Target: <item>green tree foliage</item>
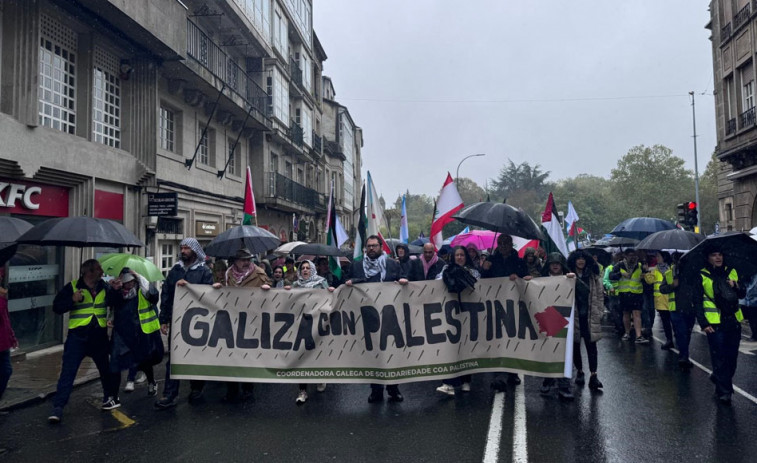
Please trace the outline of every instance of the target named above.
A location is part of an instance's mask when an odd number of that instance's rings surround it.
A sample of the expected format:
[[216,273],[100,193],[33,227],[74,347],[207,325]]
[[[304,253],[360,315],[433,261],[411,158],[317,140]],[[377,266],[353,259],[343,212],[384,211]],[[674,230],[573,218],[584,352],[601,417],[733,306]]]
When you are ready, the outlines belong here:
[[611,170],[612,193],[610,198],[622,209],[624,218],[635,217],[654,217],[669,220],[675,220],[677,203],[693,200],[694,192],[693,172],[684,167],[684,160],[673,155],[670,149],[659,144],[649,147],[639,145],[632,148],[618,162],[616,168]]
[[699,180],[700,198],[700,202],[698,207],[702,229],[705,234],[713,234],[715,223],[719,221],[719,209],[717,191],[717,182],[718,174],[722,168],[722,164],[718,159],[714,151],[704,171]]
[[[428,237],[433,211],[433,199],[426,195],[421,195],[411,194],[408,190],[405,195],[406,197],[406,206],[408,218],[408,225],[410,241],[415,240],[421,231]],[[392,223],[392,237],[397,238],[399,235],[399,231],[402,202],[402,198],[400,195],[395,202],[391,210],[396,211],[396,219]]]
[[625,218],[624,212],[612,200],[612,182],[606,178],[582,174],[577,177],[563,180],[558,182],[553,191],[556,207],[567,214],[567,202],[571,201],[579,216],[579,226],[591,234],[593,239],[599,239]]
[[492,180],[492,200],[505,201],[510,205],[521,208],[537,221],[544,209],[548,193],[552,190],[554,184],[548,181],[550,172],[542,170],[540,164],[530,165],[527,161],[517,165],[510,159],[507,164],[502,167],[497,178]]

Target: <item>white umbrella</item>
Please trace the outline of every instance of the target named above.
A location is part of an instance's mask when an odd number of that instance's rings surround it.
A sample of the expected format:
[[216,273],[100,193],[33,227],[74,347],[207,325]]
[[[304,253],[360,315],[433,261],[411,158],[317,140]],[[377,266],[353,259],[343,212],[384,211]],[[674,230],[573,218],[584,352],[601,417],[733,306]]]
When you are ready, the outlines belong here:
[[286,255],[290,254],[295,247],[308,243],[301,241],[291,241],[293,242],[288,242],[280,246],[273,251],[273,253],[281,255]]

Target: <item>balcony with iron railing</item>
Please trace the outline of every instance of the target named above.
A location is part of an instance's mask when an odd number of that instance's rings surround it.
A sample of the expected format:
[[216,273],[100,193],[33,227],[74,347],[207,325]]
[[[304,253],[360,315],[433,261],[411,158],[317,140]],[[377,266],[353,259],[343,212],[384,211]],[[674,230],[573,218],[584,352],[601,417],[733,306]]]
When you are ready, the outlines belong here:
[[739,128],[742,130],[749,127],[754,126],[756,121],[755,116],[755,107],[751,107],[751,108],[747,110],[740,114],[740,121]]
[[312,148],[315,153],[319,156],[322,155],[322,138],[318,135],[317,135],[315,131],[312,131]]
[[728,136],[735,133],[737,129],[736,118],[731,118],[726,122],[725,131],[725,135]]
[[290,56],[290,61],[289,65],[290,71],[290,75],[295,84],[301,87],[303,86],[303,74],[298,62],[291,57]]
[[721,42],[725,42],[726,41],[730,38],[732,31],[732,26],[730,22],[729,22],[722,28],[721,29]]
[[296,146],[302,148],[304,145],[304,132],[301,126],[292,120],[287,130],[287,134],[292,143]]
[[202,66],[214,76],[225,83],[228,87],[262,115],[267,117],[267,94],[257,82],[240,66],[203,32],[195,23],[187,19],[187,55]]
[[311,211],[321,210],[325,209],[326,205],[325,195],[294,181],[281,174],[274,172],[268,172],[267,178],[268,182],[266,190],[266,197],[274,199],[278,201],[282,200],[302,207]]
[[751,6],[748,2],[733,18],[733,29],[735,30],[748,21],[751,14]]

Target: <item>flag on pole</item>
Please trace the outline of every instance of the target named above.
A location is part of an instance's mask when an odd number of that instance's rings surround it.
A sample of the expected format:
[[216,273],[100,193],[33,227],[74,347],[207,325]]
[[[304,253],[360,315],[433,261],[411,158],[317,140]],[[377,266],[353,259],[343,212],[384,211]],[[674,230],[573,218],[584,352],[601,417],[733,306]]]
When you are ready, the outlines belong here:
[[406,198],[404,194],[402,197],[402,205],[400,225],[400,229],[399,238],[402,243],[408,244],[409,240],[409,234],[408,221],[406,207]]
[[566,243],[567,248],[569,252],[574,251],[577,247],[578,228],[576,222],[580,219],[576,212],[573,206],[571,200],[568,203],[568,211],[566,217],[565,216],[566,229],[568,236]]
[[548,198],[544,213],[543,212],[541,227],[545,237],[542,245],[547,253],[555,252],[559,252],[566,256],[569,254],[562,229],[554,202],[552,193],[550,191]]
[[357,225],[357,231],[355,239],[353,254],[353,262],[360,262],[363,258],[363,244],[365,243],[367,235],[366,231],[367,229],[366,202],[366,186],[364,182],[361,191],[361,196],[359,212],[359,217]]
[[430,240],[438,251],[442,247],[443,241],[442,228],[448,223],[453,221],[452,215],[453,215],[464,207],[463,201],[457,190],[454,180],[449,173],[444,183],[437,201],[435,214],[431,226],[431,236]]
[[256,216],[256,207],[252,185],[251,172],[249,165],[247,168],[245,190],[244,195],[243,218],[242,225],[253,225],[253,217]]
[[382,244],[383,250],[388,254],[392,253],[381,233],[381,226],[384,222],[383,211],[379,198],[371,177],[370,171],[367,171],[367,186],[368,190],[367,199],[367,236],[375,235],[379,237]]
[[[326,244],[338,250],[348,238],[348,236],[341,223],[336,212],[334,197],[334,186],[332,181],[330,192],[327,214],[327,240]],[[342,279],[342,273],[339,261],[339,256],[329,256],[329,266],[332,274],[338,279]]]

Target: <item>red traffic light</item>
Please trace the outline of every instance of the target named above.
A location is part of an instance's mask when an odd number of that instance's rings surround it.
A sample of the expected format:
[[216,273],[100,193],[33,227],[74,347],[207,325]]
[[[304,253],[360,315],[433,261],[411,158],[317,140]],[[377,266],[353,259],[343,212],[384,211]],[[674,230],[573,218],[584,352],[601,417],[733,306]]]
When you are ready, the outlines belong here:
[[697,207],[697,203],[695,202],[690,202],[688,203],[687,203],[689,211],[690,210],[695,210]]

